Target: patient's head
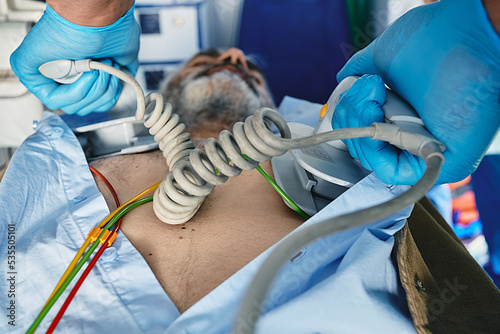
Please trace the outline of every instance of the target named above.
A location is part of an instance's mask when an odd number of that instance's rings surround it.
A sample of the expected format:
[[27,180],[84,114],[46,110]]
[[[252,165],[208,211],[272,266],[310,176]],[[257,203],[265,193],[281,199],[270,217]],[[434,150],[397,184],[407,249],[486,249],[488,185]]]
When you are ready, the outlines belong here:
[[213,130],[230,129],[235,122],[244,120],[248,116],[252,114],[260,107],[275,107],[262,72],[252,61],[247,59],[241,50],[233,48],[225,52],[221,52],[214,50],[203,51],[197,54],[179,69],[169,75],[162,84],[162,93],[166,101],[172,104],[174,111],[181,117],[181,121],[188,126],[189,131],[198,131],[208,126]]

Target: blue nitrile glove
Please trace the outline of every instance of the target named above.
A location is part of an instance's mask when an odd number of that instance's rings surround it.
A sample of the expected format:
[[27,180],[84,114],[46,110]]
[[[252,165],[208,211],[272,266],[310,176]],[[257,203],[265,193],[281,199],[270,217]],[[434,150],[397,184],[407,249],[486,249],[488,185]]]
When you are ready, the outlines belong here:
[[[375,172],[381,181],[388,184],[401,184],[401,175],[412,184],[420,178],[425,170],[425,162],[420,158],[399,149],[386,142],[367,138],[343,140],[348,147],[350,154],[361,162],[364,167]],[[384,123],[384,113],[381,108],[386,100],[386,87],[379,75],[362,75],[349,90],[342,95],[334,113],[332,124],[335,128],[349,128],[369,126],[375,122]]]
[[12,54],[10,59],[12,68],[22,83],[50,109],[60,109],[69,114],[76,113],[83,116],[91,112],[103,112],[111,108],[117,100],[121,91],[118,79],[106,73],[98,71],[86,72],[75,83],[62,85],[43,76],[38,70],[39,66],[47,62],[64,59],[74,60],[85,59],[98,60],[118,68],[124,67],[133,74],[137,72],[138,63],[137,58],[139,47],[139,28],[133,16],[134,6],[122,17],[112,24],[104,27],[96,27],[80,26],[67,21],[55,12],[48,4],[45,13],[36,25],[32,28],[18,49]]
[[[454,182],[463,179],[474,171],[500,125],[500,38],[491,25],[480,0],[442,0],[435,3],[415,8],[400,18],[372,43],[368,47],[354,55],[337,76],[339,82],[349,75],[379,74],[385,83],[413,106],[430,132],[446,146],[445,161],[438,183]],[[420,178],[425,168],[420,158],[412,157],[380,142],[371,145],[367,139],[355,139],[348,142],[351,154],[360,159],[365,168],[373,170],[382,181],[389,184],[413,184]],[[378,79],[369,78],[354,86],[340,102],[336,110],[342,110],[332,122],[334,128],[369,125],[374,121],[382,121],[382,110],[377,107],[385,102],[385,96],[382,92],[382,84]]]

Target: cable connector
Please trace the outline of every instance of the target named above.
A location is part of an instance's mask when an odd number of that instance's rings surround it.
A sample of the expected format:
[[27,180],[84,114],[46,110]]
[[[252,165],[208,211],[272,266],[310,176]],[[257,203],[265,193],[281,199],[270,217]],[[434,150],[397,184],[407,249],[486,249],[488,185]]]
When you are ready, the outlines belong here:
[[107,247],[111,246],[112,242],[113,243],[117,236],[117,233],[113,231],[109,230],[106,230],[102,237],[100,238],[99,243],[102,244],[107,240],[110,235],[111,234],[112,234],[107,243]]
[[427,144],[432,143],[442,152],[447,148],[438,140],[434,137],[422,126],[415,124],[407,124],[404,130],[397,124],[381,123],[372,123],[375,129],[372,139],[381,140],[385,141],[401,149],[425,159],[428,153],[423,151],[423,149]]
[[74,82],[85,72],[93,71],[90,65],[91,59],[82,59],[80,60],[57,60],[42,64],[39,68],[40,73],[46,77],[51,79],[62,84],[69,84]]
[[102,228],[97,227],[93,227],[92,229],[87,236],[87,239],[90,239],[91,243],[95,242],[99,236],[102,231]]

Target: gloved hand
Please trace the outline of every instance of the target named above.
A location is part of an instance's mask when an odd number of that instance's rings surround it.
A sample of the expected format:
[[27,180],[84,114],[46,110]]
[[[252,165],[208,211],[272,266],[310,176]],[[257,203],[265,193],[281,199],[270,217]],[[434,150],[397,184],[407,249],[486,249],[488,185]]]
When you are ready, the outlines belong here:
[[82,116],[92,112],[104,112],[111,108],[117,100],[121,91],[118,79],[106,73],[98,71],[86,72],[74,83],[61,85],[43,76],[38,69],[40,65],[54,60],[67,59],[71,60],[88,59],[98,60],[118,68],[124,67],[133,74],[137,72],[138,63],[137,58],[139,47],[139,28],[133,16],[134,6],[122,17],[112,24],[104,27],[95,27],[81,26],[71,23],[60,16],[47,4],[46,11],[40,20],[30,31],[20,46],[11,56],[11,67],[22,83],[50,109],[60,109],[69,114],[77,113]]
[[[463,179],[474,171],[500,125],[500,38],[491,25],[480,0],[443,0],[415,8],[400,18],[366,48],[355,54],[338,74],[338,82],[350,75],[379,74],[384,82],[414,107],[429,131],[448,147],[444,153],[445,161],[438,183],[454,182]],[[425,168],[421,159],[402,152],[382,143],[370,143],[368,139],[354,139],[347,142],[352,155],[360,160],[366,169],[373,170],[381,181],[390,184],[413,184],[421,177]],[[383,114],[379,106],[385,102],[382,82],[374,77],[365,79],[351,88],[343,97],[337,107],[332,124],[334,128],[369,125],[374,121],[383,121]]]

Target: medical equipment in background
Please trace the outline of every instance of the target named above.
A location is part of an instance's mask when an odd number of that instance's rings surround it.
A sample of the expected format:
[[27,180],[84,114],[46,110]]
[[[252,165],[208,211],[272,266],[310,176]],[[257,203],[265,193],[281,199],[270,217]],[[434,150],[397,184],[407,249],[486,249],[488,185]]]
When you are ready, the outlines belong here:
[[[208,1],[204,0],[181,1],[165,0],[135,0],[135,6],[134,15],[140,27],[140,46],[138,57],[139,67],[135,78],[146,92],[158,91],[161,80],[173,69],[199,51],[208,47],[207,39],[212,34],[206,28],[211,24],[207,22],[211,19],[207,14]],[[172,49],[172,45],[177,46]]]
[[2,47],[0,51],[0,169],[26,137],[33,133],[32,122],[40,119],[43,111],[43,104],[24,87],[11,69],[9,59],[11,54],[21,43],[33,24],[39,20],[45,8],[45,3],[41,1],[17,0],[0,0],[0,43]]
[[45,1],[41,0],[0,0],[0,22],[37,22],[41,17],[45,8]]
[[[236,123],[233,128],[233,134],[225,129],[221,132],[218,141],[212,138],[205,142],[205,152],[195,149],[188,133],[183,132],[185,127],[171,111],[171,107],[168,103],[164,105],[162,96],[154,92],[145,97],[139,84],[132,78],[113,67],[87,59],[74,61],[62,60],[45,64],[40,67],[40,73],[55,80],[75,80],[84,71],[101,70],[111,74],[132,85],[137,97],[136,120],[146,119],[144,125],[149,128],[163,153],[170,171],[155,192],[153,204],[155,213],[160,220],[168,223],[179,224],[188,221],[197,211],[204,199],[216,185],[224,183],[230,176],[236,176],[244,169],[253,170],[260,161],[268,161],[271,157],[284,155],[288,150],[292,150],[293,160],[312,175],[346,185],[339,170],[349,165],[346,149],[337,142],[342,139],[368,137],[378,140],[383,140],[420,157],[426,162],[427,168],[422,178],[408,191],[386,203],[323,221],[296,232],[284,239],[270,254],[257,273],[248,290],[234,328],[235,333],[253,333],[261,305],[272,282],[279,269],[295,252],[316,239],[385,218],[407,207],[422,198],[437,180],[444,160],[442,153],[446,147],[424,129],[424,125],[410,106],[389,90],[386,104],[382,107],[386,117],[386,123],[375,123],[367,127],[331,130],[331,119],[341,94],[351,87],[358,78],[350,77],[341,82],[331,95],[315,129],[306,128],[288,123],[275,111],[269,108],[261,108],[243,122]],[[307,147],[317,147],[324,143],[332,147],[332,164],[338,156],[344,160],[340,166],[329,164],[317,164],[318,159],[308,154]],[[271,133],[269,122],[278,128],[281,138]],[[309,192],[312,188],[306,187],[296,192]],[[358,177],[363,177],[367,173],[361,170]],[[323,147],[325,151],[331,148]]]
[[[226,49],[235,45],[242,8],[243,0],[136,0],[134,15],[140,27],[140,47],[138,56],[139,66],[135,78],[147,93],[159,90],[159,84],[168,74],[180,64],[188,60],[199,51],[211,48],[221,48]],[[170,47],[175,44],[175,48]]]
[[244,0],[136,0],[134,15],[141,29],[140,42],[141,47],[138,54],[139,66],[136,76],[138,82],[147,93],[159,90],[159,85],[163,78],[180,64],[186,61],[199,51],[211,48],[217,48],[227,49],[236,45],[236,38],[243,4]]

